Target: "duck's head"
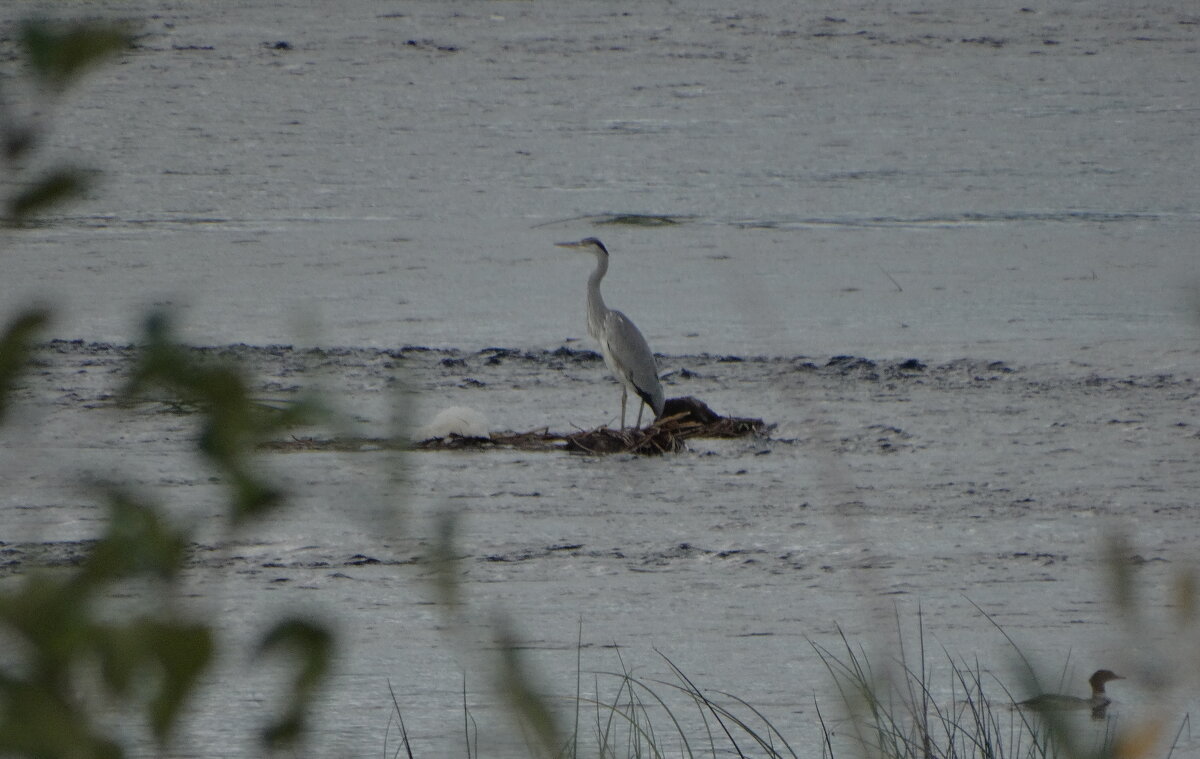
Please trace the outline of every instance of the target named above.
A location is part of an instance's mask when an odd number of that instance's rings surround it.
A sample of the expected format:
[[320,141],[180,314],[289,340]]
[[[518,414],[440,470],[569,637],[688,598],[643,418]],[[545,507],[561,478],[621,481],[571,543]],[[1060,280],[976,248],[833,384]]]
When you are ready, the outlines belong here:
[[1113,680],[1126,679],[1105,668],[1095,672],[1089,679],[1089,683],[1092,687],[1093,693],[1103,693],[1105,684]]

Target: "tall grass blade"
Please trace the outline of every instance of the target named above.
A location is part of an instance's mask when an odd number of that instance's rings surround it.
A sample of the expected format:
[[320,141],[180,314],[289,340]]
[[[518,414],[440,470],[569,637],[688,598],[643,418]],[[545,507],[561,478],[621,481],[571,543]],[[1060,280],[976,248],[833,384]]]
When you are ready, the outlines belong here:
[[[401,747],[405,750],[408,759],[414,759],[410,741],[396,695],[389,678],[387,683],[389,694],[391,698],[394,712],[398,722],[402,743]],[[386,755],[386,734],[385,736],[385,757]],[[395,756],[398,756],[400,749],[397,749]]]

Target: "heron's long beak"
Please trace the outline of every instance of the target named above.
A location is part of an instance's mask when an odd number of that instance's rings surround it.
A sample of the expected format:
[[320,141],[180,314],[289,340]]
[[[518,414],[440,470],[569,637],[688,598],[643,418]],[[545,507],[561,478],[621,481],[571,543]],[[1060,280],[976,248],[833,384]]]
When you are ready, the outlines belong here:
[[559,247],[574,248],[582,247],[582,241],[572,241],[570,242],[557,242],[553,244]]

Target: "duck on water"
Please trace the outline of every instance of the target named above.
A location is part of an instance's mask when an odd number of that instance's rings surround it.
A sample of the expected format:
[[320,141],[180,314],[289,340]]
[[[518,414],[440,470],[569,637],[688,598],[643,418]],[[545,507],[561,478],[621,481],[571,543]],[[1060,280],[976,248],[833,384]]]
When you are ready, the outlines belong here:
[[1113,702],[1104,689],[1107,682],[1124,678],[1107,669],[1101,669],[1092,674],[1088,681],[1091,687],[1091,696],[1087,698],[1058,694],[1042,694],[1018,703],[1018,707],[1040,711],[1076,710],[1089,709],[1093,719],[1105,719],[1108,706]]

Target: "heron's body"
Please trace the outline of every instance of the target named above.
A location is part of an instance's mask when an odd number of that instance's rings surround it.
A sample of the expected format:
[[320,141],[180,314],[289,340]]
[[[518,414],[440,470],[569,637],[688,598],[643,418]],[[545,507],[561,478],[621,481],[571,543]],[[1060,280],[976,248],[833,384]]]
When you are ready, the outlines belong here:
[[621,427],[624,428],[626,400],[630,392],[640,399],[637,425],[641,420],[641,403],[648,405],[657,417],[662,414],[665,397],[657,372],[657,367],[653,354],[640,331],[622,312],[607,308],[600,292],[600,283],[608,269],[608,251],[597,238],[588,238],[578,242],[557,244],[561,246],[583,249],[595,255],[597,263],[588,280],[587,299],[587,321],[589,335],[597,341],[606,364],[622,386]]

